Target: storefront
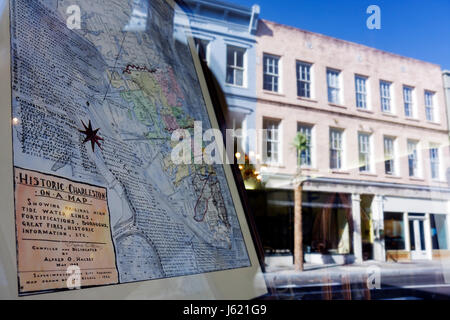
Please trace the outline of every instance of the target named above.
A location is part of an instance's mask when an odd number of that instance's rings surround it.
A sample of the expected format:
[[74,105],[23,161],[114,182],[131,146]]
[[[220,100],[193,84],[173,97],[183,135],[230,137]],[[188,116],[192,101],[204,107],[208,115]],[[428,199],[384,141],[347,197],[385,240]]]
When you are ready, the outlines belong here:
[[449,230],[448,202],[440,200],[385,197],[384,202],[384,238],[386,254],[386,260],[391,261],[407,261],[439,259],[450,258],[449,241]]
[[[450,230],[449,203],[445,195],[427,198],[411,197],[404,189],[397,191],[409,196],[384,196],[377,192],[366,194],[338,192],[333,193],[328,188],[327,192],[311,191],[304,191],[302,199],[302,237],[305,262],[315,264],[345,264],[370,260],[395,262],[408,261],[445,259],[450,258]],[[266,263],[277,265],[293,264],[294,216],[294,194],[292,190],[273,190],[249,191],[250,206],[255,214],[258,228],[266,254]]]
[[[353,222],[351,212],[351,198],[349,194],[339,193],[304,192],[302,202],[303,247],[305,262],[317,264],[339,263],[339,264],[354,262],[353,249]],[[293,225],[294,210],[293,191],[287,190],[268,190],[264,191],[249,191],[250,206],[255,214],[258,228],[268,260],[277,260],[287,264],[292,263],[294,234]]]

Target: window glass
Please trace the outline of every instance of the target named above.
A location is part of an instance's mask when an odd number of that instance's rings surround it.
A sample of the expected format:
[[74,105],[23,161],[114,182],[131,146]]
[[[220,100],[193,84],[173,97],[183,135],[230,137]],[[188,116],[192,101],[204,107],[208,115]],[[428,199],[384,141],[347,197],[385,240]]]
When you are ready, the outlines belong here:
[[385,242],[385,246],[386,250],[405,250],[405,241],[404,228],[403,213],[384,212],[384,226]]
[[432,240],[432,246],[433,250],[448,250],[447,227],[447,219],[446,215],[431,214],[430,217],[431,234]]

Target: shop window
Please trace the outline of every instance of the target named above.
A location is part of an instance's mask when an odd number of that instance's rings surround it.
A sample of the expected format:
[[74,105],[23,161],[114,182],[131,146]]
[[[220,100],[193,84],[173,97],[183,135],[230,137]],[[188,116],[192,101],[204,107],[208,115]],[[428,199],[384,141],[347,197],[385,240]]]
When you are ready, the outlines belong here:
[[385,246],[386,250],[405,250],[405,235],[404,228],[403,213],[395,213],[385,212],[384,217]]
[[430,217],[431,232],[432,240],[432,246],[433,250],[448,250],[447,231],[447,220],[445,215],[439,215],[431,214]]
[[303,240],[305,253],[338,254],[351,254],[351,244],[352,224],[349,197],[344,194],[308,193],[303,196],[302,217],[303,215]]

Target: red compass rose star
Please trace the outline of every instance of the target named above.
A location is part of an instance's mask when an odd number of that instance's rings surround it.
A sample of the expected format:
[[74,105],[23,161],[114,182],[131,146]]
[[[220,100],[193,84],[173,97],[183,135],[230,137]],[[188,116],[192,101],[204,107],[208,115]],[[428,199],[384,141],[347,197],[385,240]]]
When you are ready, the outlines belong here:
[[103,141],[105,140],[97,135],[97,134],[100,129],[93,130],[92,125],[90,119],[87,127],[83,121],[81,121],[85,129],[83,132],[83,130],[79,130],[79,132],[87,136],[83,142],[83,144],[89,141],[91,142],[92,150],[94,153],[95,151],[95,144],[97,144],[102,151],[102,148],[99,141]]

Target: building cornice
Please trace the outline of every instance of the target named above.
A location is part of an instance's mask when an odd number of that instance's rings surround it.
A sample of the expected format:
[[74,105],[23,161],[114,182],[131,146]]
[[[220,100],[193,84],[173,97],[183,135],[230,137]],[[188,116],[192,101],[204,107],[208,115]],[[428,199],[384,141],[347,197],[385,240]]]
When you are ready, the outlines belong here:
[[[379,182],[362,180],[346,179],[335,178],[319,177],[311,178],[305,177],[306,183],[323,183],[340,185],[344,185],[364,187],[370,187],[400,189],[405,189],[417,191],[433,192],[446,193],[450,194],[450,187],[446,187],[424,186],[407,184],[397,183]],[[263,173],[264,180],[276,178],[277,179],[289,181],[293,180],[294,176],[289,174],[269,173]]]

